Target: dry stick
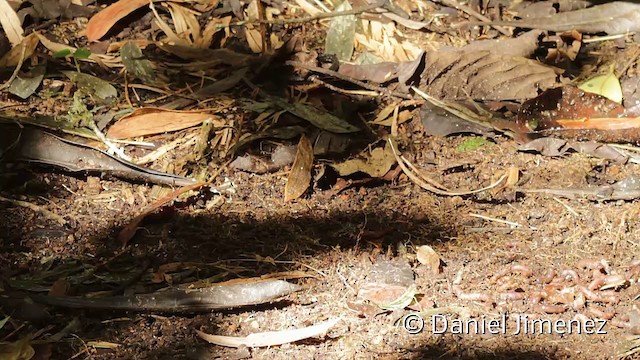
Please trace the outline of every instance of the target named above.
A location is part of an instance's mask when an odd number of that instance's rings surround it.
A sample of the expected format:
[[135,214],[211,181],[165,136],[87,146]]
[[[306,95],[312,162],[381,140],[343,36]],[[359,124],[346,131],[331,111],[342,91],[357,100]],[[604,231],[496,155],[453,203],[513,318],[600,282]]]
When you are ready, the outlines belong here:
[[522,225],[518,223],[500,219],[483,215],[474,213],[470,213],[467,215],[489,221],[505,224],[514,227],[521,227]]
[[[467,6],[459,3],[455,0],[439,0],[439,2],[447,6],[452,7],[478,19],[483,22],[488,24],[492,20],[479,13]],[[495,25],[485,24],[491,26],[497,30],[504,35],[511,37],[513,35],[503,28],[503,27]]]
[[219,29],[236,26],[242,26],[246,24],[262,24],[281,25],[299,23],[305,23],[330,18],[342,16],[355,15],[381,7],[388,2],[386,0],[381,0],[376,3],[350,10],[327,13],[323,13],[316,15],[302,18],[284,19],[265,20],[255,19],[250,19],[224,25],[223,23],[215,27]]
[[344,75],[337,72],[319,67],[312,66],[296,61],[286,61],[285,64],[291,66],[315,72],[334,77],[341,80],[346,81],[366,89],[382,93],[389,96],[392,96],[410,100],[413,98],[409,95],[389,90],[379,86],[371,85]]
[[96,125],[94,120],[90,120],[89,126],[94,132],[99,141],[100,141],[107,146],[109,150],[110,150],[116,155],[120,158],[126,161],[131,162],[132,158],[125,154],[123,150],[118,147],[109,140]]
[[57,222],[62,225],[64,225],[68,222],[64,218],[44,208],[34,204],[24,201],[12,199],[7,198],[0,196],[0,201],[8,202],[14,205],[24,207],[40,213],[44,215],[48,219],[53,220]]
[[352,95],[367,96],[376,97],[380,95],[380,93],[376,91],[366,90],[349,90],[343,89],[328,83],[320,79],[314,75],[309,78],[310,81],[317,84],[325,87],[336,92],[348,95]]
[[443,191],[431,185],[412,172],[408,167],[403,158],[399,153],[396,142],[390,137],[388,140],[396,160],[403,171],[412,181],[424,189],[439,195],[454,196],[458,196],[469,195],[489,190],[496,187],[507,178],[507,174],[502,175],[496,182],[486,187],[470,191],[458,192]]
[[26,48],[26,44],[22,44],[21,47],[21,55],[17,65],[13,73],[9,79],[1,86],[0,85],[0,90],[4,90],[10,86],[17,76],[25,59]]

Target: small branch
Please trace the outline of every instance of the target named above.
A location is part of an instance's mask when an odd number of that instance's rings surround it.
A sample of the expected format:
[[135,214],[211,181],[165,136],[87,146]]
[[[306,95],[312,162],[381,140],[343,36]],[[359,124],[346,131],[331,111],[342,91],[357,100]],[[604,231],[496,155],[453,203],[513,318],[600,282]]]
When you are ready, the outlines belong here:
[[263,20],[257,19],[250,19],[228,24],[227,25],[221,24],[215,27],[219,29],[236,26],[242,26],[248,24],[263,24],[280,25],[300,23],[305,23],[335,17],[353,15],[357,15],[381,7],[387,3],[387,0],[381,0],[376,3],[350,10],[326,13],[322,13],[317,15],[300,18],[286,19]]
[[5,83],[0,86],[0,90],[4,90],[10,86],[17,76],[22,66],[25,59],[26,47],[25,43],[21,44],[21,53],[19,61],[14,71],[11,76]]
[[14,205],[27,208],[40,213],[46,217],[44,218],[58,222],[60,225],[64,225],[68,222],[64,218],[44,208],[34,204],[24,201],[12,199],[7,198],[0,196],[0,201],[8,202]]
[[391,91],[385,88],[379,86],[371,85],[361,81],[357,80],[334,71],[318,67],[307,65],[301,62],[295,61],[286,61],[285,64],[291,66],[334,77],[341,80],[346,81],[361,87],[365,89],[385,94],[385,95],[397,97],[409,100],[413,98],[407,94]]
[[495,25],[491,25],[492,20],[477,12],[468,6],[461,4],[455,0],[439,0],[439,2],[447,6],[452,7],[465,13],[479,20],[484,23],[490,23],[485,25],[491,26],[504,35],[511,37],[512,34],[500,26]]

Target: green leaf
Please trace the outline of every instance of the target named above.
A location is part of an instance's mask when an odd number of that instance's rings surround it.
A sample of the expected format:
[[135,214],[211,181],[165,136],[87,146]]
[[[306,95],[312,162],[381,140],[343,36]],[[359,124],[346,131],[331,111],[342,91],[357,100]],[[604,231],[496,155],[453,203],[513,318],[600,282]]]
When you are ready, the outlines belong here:
[[275,105],[309,122],[320,129],[335,133],[350,133],[360,131],[359,128],[336,116],[312,106],[297,102],[295,103],[290,103],[281,98],[264,95],[271,102]]
[[73,56],[77,59],[86,59],[92,54],[90,50],[86,48],[78,48],[73,54]]
[[77,84],[78,90],[85,94],[92,96],[103,102],[108,102],[117,98],[118,94],[116,89],[109,83],[99,78],[86,74],[74,71],[61,71],[70,79]]
[[[356,28],[356,15],[348,15],[346,16],[336,16],[331,22],[326,36],[325,49],[325,54],[335,54],[338,59],[342,61],[350,61],[353,54],[354,48]],[[335,8],[335,12],[351,10],[352,8],[348,0],[346,0]]]
[[133,42],[129,41],[121,48],[120,52],[123,63],[128,73],[138,78],[143,82],[150,85],[157,85],[157,78],[152,63],[144,57],[140,48]]
[[46,65],[40,65],[35,67],[31,70],[29,74],[22,74],[16,77],[9,87],[8,91],[13,94],[23,99],[26,99],[34,93],[40,85],[43,79],[46,69]]
[[69,55],[71,55],[71,50],[67,48],[68,49],[63,49],[54,53],[53,52],[53,57],[56,58],[63,58]]

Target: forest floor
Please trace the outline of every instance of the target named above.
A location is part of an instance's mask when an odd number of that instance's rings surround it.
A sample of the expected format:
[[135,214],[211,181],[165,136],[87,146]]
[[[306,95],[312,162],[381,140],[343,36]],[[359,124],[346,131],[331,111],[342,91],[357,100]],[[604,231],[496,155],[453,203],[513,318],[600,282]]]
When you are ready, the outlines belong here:
[[[121,232],[139,214],[171,191],[168,187],[89,173],[72,173],[46,166],[7,167],[0,180],[0,204],[0,275],[4,291],[78,296],[125,295],[163,290],[183,284],[210,284],[239,278],[276,277],[302,286],[300,290],[265,303],[220,310],[177,312],[124,311],[1,303],[0,341],[6,345],[25,338],[39,358],[152,359],[268,358],[273,359],[419,359],[423,358],[492,359],[611,359],[640,346],[640,339],[628,329],[638,326],[640,209],[634,200],[602,200],[519,191],[523,189],[589,189],[640,176],[639,165],[599,158],[576,152],[555,156],[519,151],[517,140],[499,134],[486,141],[478,135],[429,136],[418,117],[390,126],[370,124],[370,134],[352,133],[349,150],[329,156],[315,156],[306,182],[312,185],[285,202],[288,183],[296,182],[293,163],[264,171],[234,168],[228,162],[246,153],[267,163],[274,150],[288,146],[294,150],[299,138],[259,137],[235,153],[240,134],[224,135],[218,126],[210,132],[210,147],[194,160],[196,138],[204,131],[204,125],[136,137],[158,145],[178,142],[168,153],[145,166],[189,176],[205,173],[213,185],[188,193],[146,217],[132,237],[122,241]],[[359,172],[352,176],[342,176],[331,166],[364,151],[391,145],[384,141],[396,129],[402,153],[418,170],[454,193],[488,187],[506,174],[517,173],[515,183],[472,194],[444,195],[425,190],[395,165],[377,177]],[[260,133],[268,121],[276,130],[282,123],[275,111],[251,112],[241,100],[261,98],[242,82],[201,103],[239,133]],[[283,345],[225,347],[208,343],[195,332],[240,337],[258,333],[303,328],[329,320],[338,321],[326,333]],[[315,88],[307,101],[338,108],[357,107],[358,125],[373,119],[387,105]],[[42,89],[27,102],[3,92],[2,103],[21,114],[61,114],[72,105],[71,96],[45,97]],[[328,21],[292,27],[312,49],[324,35]],[[150,11],[141,9],[114,40],[135,39],[135,25],[147,30]],[[111,108],[143,107],[150,96],[131,93]],[[43,31],[64,38],[72,20],[58,21]],[[149,152],[127,145],[126,153],[137,158]],[[317,131],[305,129],[306,136],[318,143]],[[68,79],[44,76],[47,84]],[[406,35],[419,43],[426,34]],[[408,296],[408,302],[397,306],[397,297]],[[498,323],[499,332],[482,326]],[[413,325],[424,325],[424,331],[411,331]],[[252,82],[272,86],[275,81]],[[82,30],[87,21],[74,23]],[[152,105],[160,106],[175,95]]]

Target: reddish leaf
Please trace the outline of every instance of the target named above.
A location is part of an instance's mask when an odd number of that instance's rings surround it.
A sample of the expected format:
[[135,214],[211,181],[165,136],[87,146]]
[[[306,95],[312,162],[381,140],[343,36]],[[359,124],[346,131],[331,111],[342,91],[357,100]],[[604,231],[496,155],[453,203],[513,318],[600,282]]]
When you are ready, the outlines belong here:
[[[618,118],[626,112],[621,105],[599,95],[585,92],[570,85],[545,91],[537,97],[524,103],[517,116],[517,123],[521,125],[528,125],[531,130],[542,130],[562,128],[603,129],[618,129],[621,125],[625,128],[630,126],[613,124],[623,120]],[[602,125],[604,118],[608,118],[609,125]],[[594,121],[599,124],[594,126]]]
[[90,19],[87,25],[86,34],[89,41],[94,41],[99,39],[102,37],[120,20],[141,7],[149,4],[149,0],[119,0],[101,11]]

